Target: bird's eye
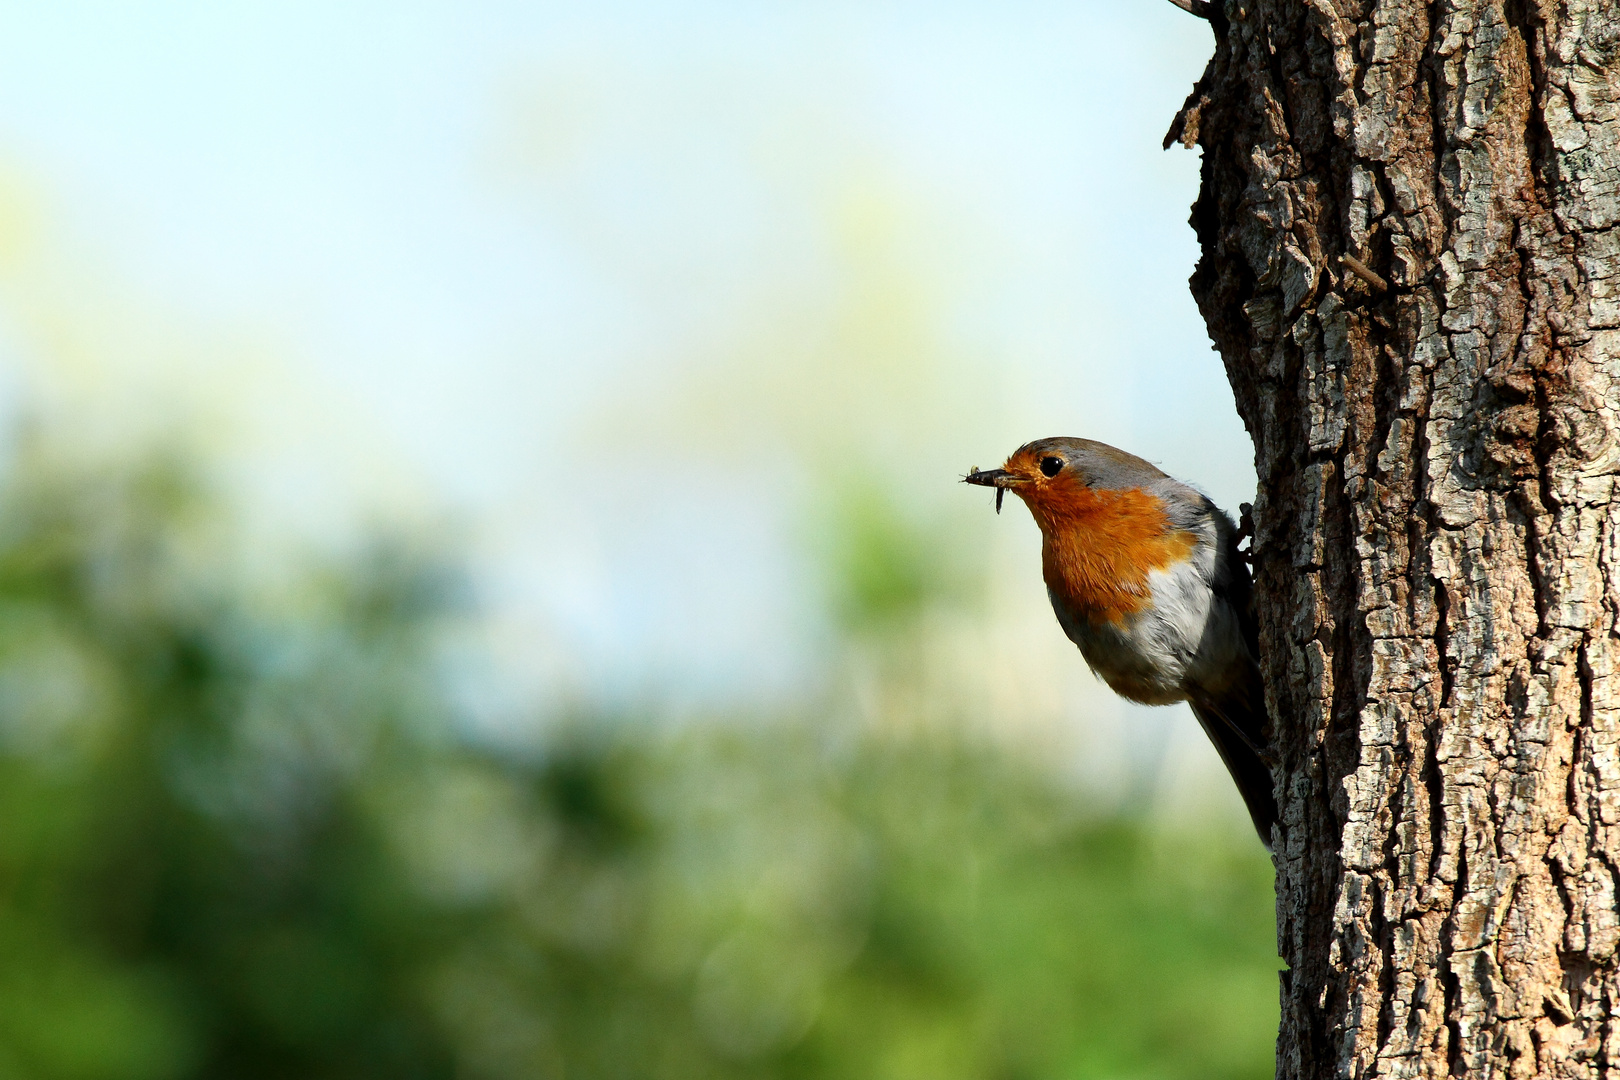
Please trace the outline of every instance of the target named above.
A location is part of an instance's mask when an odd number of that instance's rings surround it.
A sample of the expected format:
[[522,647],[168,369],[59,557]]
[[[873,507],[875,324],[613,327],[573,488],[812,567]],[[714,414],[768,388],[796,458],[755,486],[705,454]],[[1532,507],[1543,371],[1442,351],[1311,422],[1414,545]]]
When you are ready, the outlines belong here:
[[1054,477],[1062,470],[1064,463],[1061,458],[1053,456],[1049,456],[1041,459],[1040,464],[1040,469],[1043,475],[1049,478]]

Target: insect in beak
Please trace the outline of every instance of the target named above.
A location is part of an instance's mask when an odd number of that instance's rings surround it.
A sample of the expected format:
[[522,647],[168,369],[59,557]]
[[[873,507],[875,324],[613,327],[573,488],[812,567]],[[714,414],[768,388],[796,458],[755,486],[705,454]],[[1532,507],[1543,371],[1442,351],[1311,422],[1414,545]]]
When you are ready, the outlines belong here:
[[1012,480],[1012,474],[1000,469],[982,471],[975,467],[963,478],[964,482],[982,486],[990,486],[996,489],[995,509],[999,515],[1006,490]]

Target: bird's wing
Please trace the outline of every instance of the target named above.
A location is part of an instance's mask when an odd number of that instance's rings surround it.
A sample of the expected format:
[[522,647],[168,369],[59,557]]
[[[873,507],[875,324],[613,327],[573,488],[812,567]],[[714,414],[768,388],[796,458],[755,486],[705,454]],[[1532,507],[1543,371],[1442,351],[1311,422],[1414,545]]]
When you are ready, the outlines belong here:
[[1221,519],[1217,529],[1217,542],[1222,548],[1222,557],[1218,561],[1210,582],[1211,589],[1219,598],[1225,600],[1236,614],[1246,643],[1252,657],[1258,660],[1258,628],[1253,606],[1252,581],[1248,565],[1239,549],[1239,534],[1227,516],[1211,504],[1211,511]]

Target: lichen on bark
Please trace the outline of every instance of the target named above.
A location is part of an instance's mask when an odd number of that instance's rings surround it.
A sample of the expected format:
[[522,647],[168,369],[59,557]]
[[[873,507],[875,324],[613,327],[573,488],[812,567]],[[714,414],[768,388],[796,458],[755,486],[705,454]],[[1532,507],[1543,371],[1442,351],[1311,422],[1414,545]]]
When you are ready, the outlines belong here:
[[[1191,283],[1257,451],[1256,586],[1269,705],[1278,724],[1278,942],[1283,960],[1279,1077],[1620,1077],[1620,427],[1620,5],[1611,0],[1229,0],[1212,14],[1216,52],[1167,138],[1202,147],[1204,179],[1193,219],[1204,253]],[[1341,255],[1360,259],[1389,285],[1379,290],[1343,269]]]

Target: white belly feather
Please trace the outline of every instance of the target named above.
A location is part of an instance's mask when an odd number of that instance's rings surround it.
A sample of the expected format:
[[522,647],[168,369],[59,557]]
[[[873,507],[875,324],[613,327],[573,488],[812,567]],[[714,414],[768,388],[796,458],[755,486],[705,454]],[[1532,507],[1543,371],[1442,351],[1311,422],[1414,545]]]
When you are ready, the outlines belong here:
[[1145,704],[1169,704],[1187,699],[1190,688],[1217,690],[1237,669],[1243,639],[1235,611],[1211,590],[1209,578],[1214,552],[1201,543],[1193,558],[1149,575],[1152,602],[1120,625],[1077,617],[1052,598],[1061,625],[1095,672],[1118,694]]

